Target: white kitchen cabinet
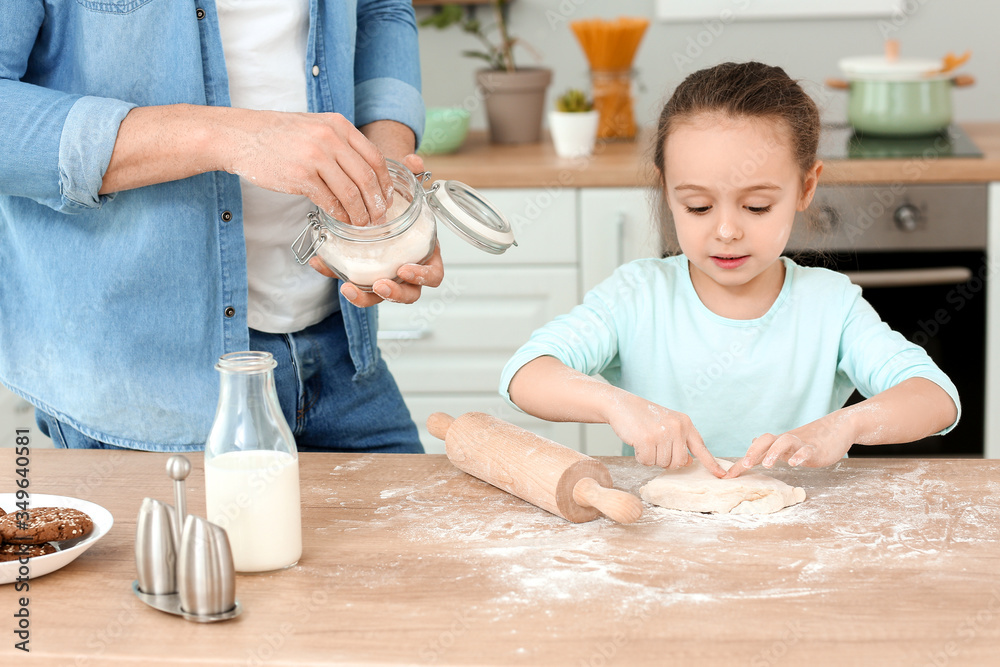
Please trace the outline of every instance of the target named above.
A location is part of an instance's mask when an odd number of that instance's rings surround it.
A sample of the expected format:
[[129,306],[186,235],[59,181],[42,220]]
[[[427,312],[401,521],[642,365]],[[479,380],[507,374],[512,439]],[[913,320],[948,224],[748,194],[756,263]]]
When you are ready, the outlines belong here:
[[574,422],[549,422],[533,417],[510,406],[495,391],[490,393],[407,395],[406,402],[420,433],[420,439],[427,453],[445,453],[444,442],[430,435],[426,429],[426,421],[429,415],[435,412],[444,412],[456,417],[467,412],[482,412],[524,428],[536,434],[577,450],[582,450],[582,430],[580,425]]
[[[660,240],[649,188],[595,188],[581,190],[579,195],[581,260],[580,271],[581,281],[580,290],[581,296],[609,276],[621,264],[640,258],[660,256]],[[588,424],[583,426],[583,451],[592,456],[621,456],[622,442],[607,424]]]
[[480,192],[510,219],[518,245],[499,257],[476,250],[441,225],[438,232],[445,264],[445,280],[439,288],[425,290],[416,304],[384,304],[380,306],[379,345],[421,432],[421,439],[427,452],[443,452],[443,444],[425,432],[426,416],[438,410],[456,416],[469,411],[482,411],[525,427],[538,434],[579,450],[581,446],[581,427],[577,424],[557,424],[540,421],[507,405],[497,392],[501,369],[535,329],[577,304],[579,276],[576,195],[575,190],[505,189]]
[[501,255],[491,255],[472,246],[443,225],[438,224],[438,235],[447,274],[452,266],[507,267],[513,265],[534,265],[541,266],[566,265],[575,267],[578,261],[576,190],[565,188],[560,190],[534,189],[484,189],[479,191],[486,199],[505,215],[510,222],[518,245],[511,248]]
[[581,296],[610,275],[620,265],[639,258],[660,256],[660,243],[649,188],[593,188],[580,190],[580,195]]
[[536,328],[569,309],[576,303],[577,270],[573,267],[501,269],[447,268],[445,282],[437,289],[427,290],[415,304],[383,304],[380,308],[379,347],[404,395],[441,393],[496,392],[503,365]]
[[[1000,400],[1000,291],[992,282],[987,292],[986,380],[985,395],[986,410],[984,454],[986,458],[1000,459],[1000,416],[994,408]],[[989,184],[988,205],[988,235],[987,258],[990,267],[995,267],[1000,260],[1000,182],[993,182]],[[996,280],[996,272],[989,278]]]
[[510,219],[518,245],[499,257],[481,252],[440,226],[438,233],[445,265],[445,281],[439,288],[427,290],[415,305],[383,304],[380,308],[379,346],[402,391],[428,452],[442,452],[444,447],[423,428],[428,415],[438,410],[457,416],[468,411],[484,411],[591,455],[620,455],[621,443],[609,426],[544,422],[508,406],[497,393],[500,371],[508,359],[535,329],[579,303],[584,293],[613,272],[618,265],[637,258],[658,256],[660,244],[647,188],[539,189],[489,189],[480,192]]

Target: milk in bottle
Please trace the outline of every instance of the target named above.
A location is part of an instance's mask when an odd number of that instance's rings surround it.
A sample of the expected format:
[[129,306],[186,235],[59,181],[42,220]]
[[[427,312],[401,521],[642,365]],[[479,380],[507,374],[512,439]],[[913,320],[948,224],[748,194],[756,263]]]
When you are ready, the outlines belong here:
[[220,397],[216,415],[205,449],[205,477],[207,518],[227,531],[236,572],[260,572],[286,568],[296,564],[302,553],[298,457],[293,437],[280,409],[274,385],[273,370],[277,362],[267,352],[237,352],[223,355],[215,367],[220,373]]

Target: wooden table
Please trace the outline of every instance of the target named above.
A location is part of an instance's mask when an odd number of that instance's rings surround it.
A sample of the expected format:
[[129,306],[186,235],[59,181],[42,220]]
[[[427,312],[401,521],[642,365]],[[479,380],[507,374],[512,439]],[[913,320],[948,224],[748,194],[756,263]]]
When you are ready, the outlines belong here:
[[[135,516],[144,495],[172,502],[172,488],[163,468],[168,455],[131,452],[34,450],[31,454],[31,490],[80,497],[107,507],[116,518],[112,531],[68,567],[30,582],[30,655],[13,649],[14,586],[0,586],[0,665],[228,664],[305,665],[329,664],[558,665],[597,667],[608,665],[996,665],[1000,646],[1000,460],[850,460],[825,470],[775,470],[774,475],[806,489],[807,502],[773,515],[754,517],[699,515],[649,507],[640,522],[625,527],[603,519],[573,525],[461,473],[442,456],[303,454],[301,468],[305,554],[297,567],[280,573],[238,576],[236,593],[246,608],[241,617],[219,624],[196,624],[150,609],[132,595]],[[627,458],[604,458],[618,487],[633,491],[657,473]],[[188,484],[190,512],[204,514],[203,471],[198,454]],[[13,451],[0,452],[0,480],[11,487],[14,471]]]

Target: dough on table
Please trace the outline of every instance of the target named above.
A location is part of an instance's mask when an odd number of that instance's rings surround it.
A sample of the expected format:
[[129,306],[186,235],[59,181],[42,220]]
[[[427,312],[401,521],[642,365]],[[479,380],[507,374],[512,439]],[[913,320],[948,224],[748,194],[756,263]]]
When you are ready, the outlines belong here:
[[[641,497],[647,502],[671,509],[708,513],[751,514],[763,514],[772,513],[805,500],[805,491],[800,487],[793,487],[781,481],[759,473],[747,472],[734,479],[719,479],[701,465],[696,459],[685,468],[666,471],[643,486],[640,490]],[[720,466],[728,470],[734,463],[716,458]]]

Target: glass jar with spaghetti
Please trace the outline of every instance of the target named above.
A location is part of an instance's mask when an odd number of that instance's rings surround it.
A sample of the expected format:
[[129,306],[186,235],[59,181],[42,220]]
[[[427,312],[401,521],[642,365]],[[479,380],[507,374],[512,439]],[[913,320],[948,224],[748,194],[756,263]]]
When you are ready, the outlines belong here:
[[603,70],[591,69],[592,91],[595,109],[599,111],[599,117],[597,137],[601,139],[634,139],[637,131],[633,108],[632,86],[633,70],[628,69]]

